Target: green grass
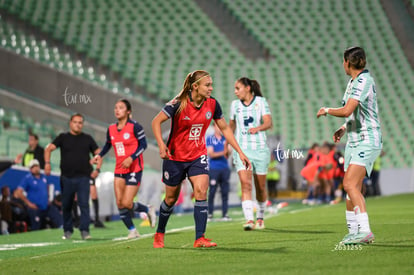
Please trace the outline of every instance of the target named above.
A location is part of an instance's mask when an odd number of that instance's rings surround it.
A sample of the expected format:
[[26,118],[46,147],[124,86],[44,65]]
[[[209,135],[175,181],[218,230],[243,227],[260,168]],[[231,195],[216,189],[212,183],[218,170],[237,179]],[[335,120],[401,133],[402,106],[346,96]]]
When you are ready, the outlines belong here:
[[[273,215],[266,218],[266,229],[262,231],[243,232],[242,228],[241,209],[231,209],[232,222],[213,222],[208,225],[207,236],[219,244],[216,249],[194,249],[192,245],[194,240],[193,220],[192,215],[176,216],[171,217],[168,229],[187,228],[166,234],[165,241],[166,248],[153,250],[151,235],[155,230],[147,227],[139,227],[139,231],[144,237],[137,240],[112,240],[126,235],[126,230],[120,222],[106,223],[107,229],[91,229],[92,240],[82,241],[77,231],[69,242],[61,239],[62,230],[48,230],[0,237],[0,274],[186,274],[330,274],[413,274],[414,267],[414,193],[387,197],[368,199],[367,204],[371,227],[377,239],[374,244],[356,247],[352,250],[339,250],[337,245],[346,232],[344,203],[331,206],[306,207],[299,204],[292,204]],[[13,250],[4,250],[6,245],[40,243],[44,242],[56,244],[39,247],[23,247]],[[138,226],[140,220],[134,220]]]

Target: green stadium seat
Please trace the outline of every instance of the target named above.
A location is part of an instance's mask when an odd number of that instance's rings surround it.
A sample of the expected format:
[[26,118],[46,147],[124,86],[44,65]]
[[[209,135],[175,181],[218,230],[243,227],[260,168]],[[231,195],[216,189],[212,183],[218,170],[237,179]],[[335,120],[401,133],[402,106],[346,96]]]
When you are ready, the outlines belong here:
[[[159,96],[161,100],[168,100],[178,92],[187,73],[198,68],[207,68],[214,76],[214,94],[223,106],[228,106],[235,97],[233,93],[234,81],[239,77],[245,75],[259,80],[269,103],[281,119],[269,133],[286,135],[297,146],[323,139],[337,127],[338,120],[314,121],[315,109],[321,105],[338,106],[347,81],[341,65],[341,52],[350,42],[362,45],[367,49],[369,66],[375,74],[380,97],[381,117],[395,116],[394,120],[384,120],[383,125],[384,137],[394,137],[400,131],[395,125],[413,124],[414,119],[411,111],[414,85],[413,69],[409,65],[378,1],[341,0],[334,3],[328,0],[304,2],[299,0],[274,2],[271,9],[266,1],[242,0],[222,0],[223,4],[274,57],[269,60],[250,61],[239,52],[192,0],[175,1],[149,0],[117,1],[85,1],[38,1],[20,0],[0,2],[0,7],[66,44],[86,54],[100,65],[104,65],[155,95],[161,90],[169,90]],[[54,52],[46,43],[33,41],[18,33],[11,39],[14,29],[1,21],[0,36],[2,46],[97,83],[114,91],[126,91],[117,82],[112,83],[106,77],[102,78],[85,66],[75,66],[77,60],[60,51]],[[291,104],[305,105],[297,117],[292,117],[295,109],[284,107]],[[402,147],[413,148],[410,139],[400,140]],[[408,115],[394,115],[396,109],[407,111]],[[389,64],[394,74],[389,75],[383,64]],[[194,28],[193,20],[198,20],[199,29]],[[363,35],[362,30],[368,30],[368,35]],[[369,11],[368,17],[361,11]],[[396,159],[391,163],[402,163]],[[401,155],[405,162],[407,156]]]

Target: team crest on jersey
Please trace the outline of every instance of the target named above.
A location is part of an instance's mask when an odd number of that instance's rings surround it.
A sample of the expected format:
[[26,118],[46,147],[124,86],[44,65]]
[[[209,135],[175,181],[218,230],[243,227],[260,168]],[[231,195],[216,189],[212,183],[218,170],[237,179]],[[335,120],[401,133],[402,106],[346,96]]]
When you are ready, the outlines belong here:
[[164,177],[167,181],[169,179],[169,175],[168,171],[165,171],[164,173]]
[[123,137],[125,140],[130,138],[130,134],[128,133],[124,133]]
[[189,136],[189,140],[198,140],[200,137],[202,131],[203,125],[204,124],[193,124],[190,130]]
[[209,110],[206,114],[206,119],[210,119],[212,116],[212,114]]
[[254,108],[255,110],[259,110],[260,107],[258,103],[256,104],[255,104]]

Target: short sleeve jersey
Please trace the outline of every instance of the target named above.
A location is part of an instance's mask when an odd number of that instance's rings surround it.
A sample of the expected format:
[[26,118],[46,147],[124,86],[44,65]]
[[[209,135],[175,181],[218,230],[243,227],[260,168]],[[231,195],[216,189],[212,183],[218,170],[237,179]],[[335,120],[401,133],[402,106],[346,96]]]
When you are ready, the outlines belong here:
[[171,120],[171,129],[167,145],[171,155],[170,159],[172,160],[185,162],[192,161],[203,155],[207,155],[207,152],[205,140],[205,133],[210,124],[212,119],[217,120],[223,117],[221,106],[215,98],[211,97],[206,99],[200,107],[196,108],[188,98],[187,105],[178,115],[177,111],[180,105],[179,101],[174,100],[166,104],[162,110]]
[[354,79],[349,81],[342,101],[342,105],[345,106],[346,102],[351,98],[358,100],[359,104],[351,115],[346,118],[348,145],[355,146],[362,144],[370,145],[378,148],[382,148],[382,137],[380,123],[377,100],[377,95],[374,80],[368,71],[369,70],[364,70]]
[[[144,148],[137,152],[136,151],[139,145],[139,139],[145,138],[145,135],[143,127],[135,121],[129,119],[126,124],[122,129],[118,130],[116,122],[108,127],[107,136],[107,143],[111,143],[114,149],[116,158],[115,174],[125,174],[135,172],[139,172],[143,170],[144,166],[143,154]],[[129,168],[122,168],[122,162],[131,155],[134,159],[134,160]]]
[[[220,152],[224,151],[226,140],[224,136],[221,136],[221,138],[217,138],[213,133],[212,135],[206,137],[206,146],[208,147],[212,147],[214,152]],[[209,156],[209,165],[212,170],[228,169],[229,167],[227,159],[223,156],[222,156],[215,158],[210,158]]]
[[28,200],[38,206],[40,210],[46,210],[48,207],[48,186],[46,178],[43,174],[39,178],[35,177],[30,173],[24,177],[19,185],[19,187],[26,191]]
[[90,163],[90,156],[94,154],[95,150],[99,148],[98,147],[94,139],[90,135],[83,133],[77,135],[73,135],[69,132],[63,133],[56,137],[52,143],[58,148],[60,148],[61,159],[60,161],[61,175],[69,178],[78,177],[82,177],[84,176],[89,177],[93,169]]
[[236,125],[236,129],[235,136],[239,144],[242,149],[248,149],[252,150],[263,149],[267,147],[266,143],[267,139],[266,133],[264,131],[260,131],[255,134],[251,134],[247,131],[251,128],[261,125],[263,116],[271,114],[269,106],[266,99],[263,97],[255,96],[251,103],[247,106],[240,100],[234,100],[231,105],[230,116],[230,120],[234,120]]

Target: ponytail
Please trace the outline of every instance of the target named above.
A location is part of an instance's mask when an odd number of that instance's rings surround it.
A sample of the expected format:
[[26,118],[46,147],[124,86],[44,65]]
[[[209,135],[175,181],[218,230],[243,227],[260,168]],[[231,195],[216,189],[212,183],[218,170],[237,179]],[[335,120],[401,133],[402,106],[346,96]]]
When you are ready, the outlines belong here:
[[174,99],[178,101],[180,101],[180,106],[178,110],[177,109],[177,114],[181,113],[182,110],[186,108],[187,104],[187,100],[189,97],[189,93],[191,92],[193,84],[197,83],[198,82],[203,78],[210,75],[209,74],[209,73],[205,71],[201,70],[197,70],[193,72],[188,74],[184,82],[182,90],[179,93]]
[[237,80],[237,82],[243,83],[242,84],[247,87],[248,85],[250,88],[250,90],[253,95],[263,97],[261,90],[260,85],[257,80],[253,80],[246,77],[242,77]]

